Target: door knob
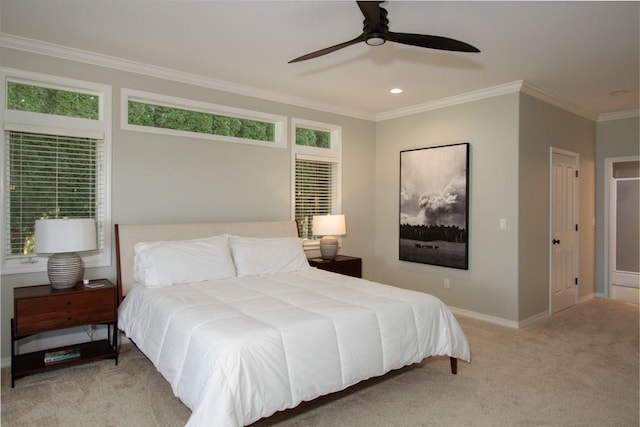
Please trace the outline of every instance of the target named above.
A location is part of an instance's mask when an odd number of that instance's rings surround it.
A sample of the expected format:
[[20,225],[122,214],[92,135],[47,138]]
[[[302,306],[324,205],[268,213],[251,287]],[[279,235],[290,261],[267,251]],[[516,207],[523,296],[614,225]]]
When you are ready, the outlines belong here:
[[553,239],[552,242],[554,244],[560,244],[560,240],[556,239]]

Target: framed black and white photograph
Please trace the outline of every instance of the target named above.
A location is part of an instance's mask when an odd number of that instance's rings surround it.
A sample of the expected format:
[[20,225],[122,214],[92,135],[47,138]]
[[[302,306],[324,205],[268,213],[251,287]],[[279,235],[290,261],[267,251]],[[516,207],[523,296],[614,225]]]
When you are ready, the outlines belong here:
[[456,144],[400,151],[400,203],[399,256],[400,260],[468,270],[468,245],[469,143]]

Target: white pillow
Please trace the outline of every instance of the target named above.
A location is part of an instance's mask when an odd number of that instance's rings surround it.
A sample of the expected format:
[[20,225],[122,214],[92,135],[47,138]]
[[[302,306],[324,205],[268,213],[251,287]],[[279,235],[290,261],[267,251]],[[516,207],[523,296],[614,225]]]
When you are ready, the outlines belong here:
[[134,247],[134,279],[149,288],[169,286],[174,284],[198,282],[208,280],[227,278],[235,276],[235,270],[228,243],[228,234],[201,239],[179,241],[139,242]]
[[247,238],[232,235],[229,240],[234,263],[238,277],[297,271],[310,269],[309,265],[302,246],[302,239],[293,237],[275,238]]

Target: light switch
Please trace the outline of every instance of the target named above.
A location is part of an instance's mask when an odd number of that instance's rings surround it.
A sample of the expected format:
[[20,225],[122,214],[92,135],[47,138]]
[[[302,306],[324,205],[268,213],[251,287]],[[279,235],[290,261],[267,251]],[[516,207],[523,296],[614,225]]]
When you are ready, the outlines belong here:
[[499,228],[502,230],[506,230],[507,228],[507,222],[506,218],[501,218],[499,221]]

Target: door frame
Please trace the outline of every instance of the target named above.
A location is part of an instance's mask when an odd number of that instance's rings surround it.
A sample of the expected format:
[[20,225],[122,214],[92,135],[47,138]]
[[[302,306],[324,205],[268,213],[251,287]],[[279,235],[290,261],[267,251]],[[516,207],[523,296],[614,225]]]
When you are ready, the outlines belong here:
[[613,236],[612,229],[612,219],[610,215],[610,211],[613,198],[611,185],[612,181],[613,167],[614,163],[630,161],[636,161],[640,160],[640,155],[628,155],[630,156],[606,157],[604,160],[604,199],[603,220],[604,218],[603,237],[604,247],[602,264],[604,279],[604,293],[606,298],[611,298],[611,262],[611,248]]
[[[553,252],[552,243],[554,230],[553,229],[553,190],[553,158],[554,154],[560,154],[574,158],[577,174],[573,199],[574,209],[574,218],[576,226],[579,222],[580,215],[579,211],[580,201],[580,182],[579,178],[580,174],[580,157],[579,153],[551,146],[549,152],[549,169],[548,173],[549,179],[549,193],[548,218],[549,222],[548,231],[548,307],[549,316],[553,314],[553,306],[552,302],[553,296],[553,279],[552,262]],[[577,229],[574,233],[574,242],[575,246],[574,257],[574,277],[578,279],[580,270],[579,259],[580,261],[579,252],[580,247],[579,240],[579,232]],[[580,282],[575,285],[575,290],[574,305],[578,303],[579,299]]]

